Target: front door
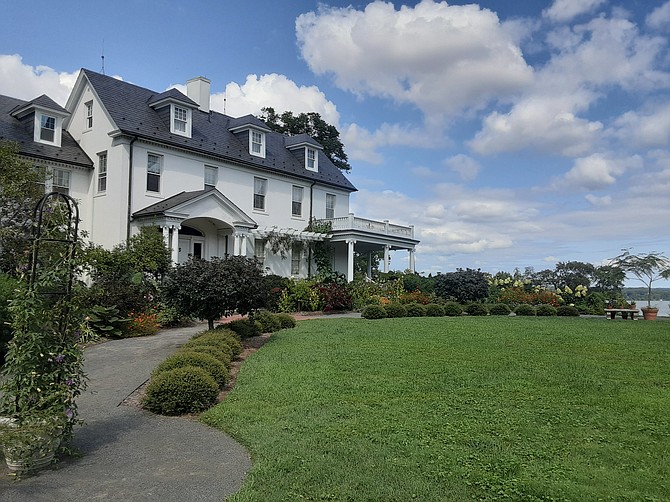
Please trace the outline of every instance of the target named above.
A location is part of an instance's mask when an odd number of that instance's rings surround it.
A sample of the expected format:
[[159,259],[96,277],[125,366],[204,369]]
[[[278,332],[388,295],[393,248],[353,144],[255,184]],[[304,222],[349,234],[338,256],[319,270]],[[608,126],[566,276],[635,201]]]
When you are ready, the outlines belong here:
[[199,258],[205,258],[204,247],[205,240],[203,237],[193,236],[179,236],[179,263],[185,263],[190,257]]

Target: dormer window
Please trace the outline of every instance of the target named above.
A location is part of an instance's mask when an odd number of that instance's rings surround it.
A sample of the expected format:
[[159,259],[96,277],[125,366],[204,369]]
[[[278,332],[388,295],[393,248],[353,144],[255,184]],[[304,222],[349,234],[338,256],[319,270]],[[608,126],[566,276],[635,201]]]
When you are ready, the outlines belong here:
[[172,104],[171,107],[171,114],[172,118],[171,123],[171,132],[182,136],[191,137],[191,110],[187,108],[182,107]]
[[250,154],[256,156],[265,158],[265,134],[259,131],[251,129],[250,132]]
[[62,122],[62,118],[58,116],[43,112],[37,111],[35,114],[34,137],[34,141],[60,147],[61,143]]
[[45,142],[54,143],[55,139],[56,119],[55,117],[50,116],[42,114],[40,124],[40,140]]
[[312,171],[318,171],[318,158],[316,149],[312,148],[306,148],[306,169]]

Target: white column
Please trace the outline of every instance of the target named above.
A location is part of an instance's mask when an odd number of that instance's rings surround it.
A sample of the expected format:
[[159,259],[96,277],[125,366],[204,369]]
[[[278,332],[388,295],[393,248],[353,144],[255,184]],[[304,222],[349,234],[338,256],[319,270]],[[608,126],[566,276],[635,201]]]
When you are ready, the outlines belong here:
[[410,249],[409,251],[408,249],[409,255],[409,267],[411,272],[415,274],[415,251],[414,249]]
[[172,259],[173,264],[176,265],[179,263],[179,226],[175,225],[172,228],[172,239],[171,243]]
[[170,246],[170,230],[168,226],[163,224],[162,228],[162,232],[163,238],[166,248],[171,249]]
[[233,235],[233,256],[238,256],[240,253],[240,236],[236,231]]
[[348,282],[352,282],[354,278],[354,246],[356,242],[355,240],[347,240],[348,249],[347,268],[347,278]]
[[238,253],[242,256],[246,256],[247,254],[247,234],[245,233],[241,233],[240,236],[240,253]]
[[389,268],[390,256],[389,257],[390,246],[386,245],[384,247],[384,273],[388,273],[389,272]]

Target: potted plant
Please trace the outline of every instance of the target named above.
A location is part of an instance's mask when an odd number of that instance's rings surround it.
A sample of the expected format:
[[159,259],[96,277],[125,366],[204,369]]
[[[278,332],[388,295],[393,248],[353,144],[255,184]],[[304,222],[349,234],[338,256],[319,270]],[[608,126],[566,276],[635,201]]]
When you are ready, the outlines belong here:
[[622,254],[613,259],[613,263],[627,273],[631,274],[638,280],[645,284],[647,288],[647,306],[641,309],[645,320],[655,320],[659,309],[651,306],[652,289],[652,285],[654,281],[660,278],[666,278],[670,277],[670,261],[666,256],[661,253],[653,252],[651,253],[631,254],[629,249],[624,249]]

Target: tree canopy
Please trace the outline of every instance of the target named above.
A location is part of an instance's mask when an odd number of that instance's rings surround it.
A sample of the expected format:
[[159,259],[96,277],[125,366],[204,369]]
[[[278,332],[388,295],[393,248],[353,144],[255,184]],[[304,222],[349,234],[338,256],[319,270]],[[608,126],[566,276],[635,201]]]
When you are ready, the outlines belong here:
[[336,127],[323,120],[319,113],[312,112],[295,115],[290,111],[285,111],[279,115],[272,107],[263,107],[258,118],[262,120],[274,131],[289,135],[307,134],[323,146],[324,152],[334,165],[343,171],[349,172],[351,168],[342,143],[340,139],[340,134]]

